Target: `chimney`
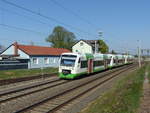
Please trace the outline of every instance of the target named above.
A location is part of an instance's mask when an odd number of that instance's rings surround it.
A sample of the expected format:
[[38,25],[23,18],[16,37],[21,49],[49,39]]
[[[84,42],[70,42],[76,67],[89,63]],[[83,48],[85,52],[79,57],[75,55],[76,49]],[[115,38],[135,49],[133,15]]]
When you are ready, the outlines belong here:
[[18,43],[16,41],[14,44],[14,55],[17,56],[18,54]]

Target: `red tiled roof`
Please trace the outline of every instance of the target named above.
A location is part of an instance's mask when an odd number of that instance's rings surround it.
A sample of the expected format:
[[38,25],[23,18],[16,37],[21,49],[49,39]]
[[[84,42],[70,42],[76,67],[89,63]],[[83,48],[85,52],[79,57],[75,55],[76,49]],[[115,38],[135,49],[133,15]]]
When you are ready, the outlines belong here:
[[[26,45],[22,45],[18,44],[17,43],[17,48],[21,50],[27,54],[30,55],[62,55],[60,54],[67,52],[71,52],[67,49],[62,48],[58,48],[44,47],[40,46]],[[12,45],[16,45],[15,43]]]

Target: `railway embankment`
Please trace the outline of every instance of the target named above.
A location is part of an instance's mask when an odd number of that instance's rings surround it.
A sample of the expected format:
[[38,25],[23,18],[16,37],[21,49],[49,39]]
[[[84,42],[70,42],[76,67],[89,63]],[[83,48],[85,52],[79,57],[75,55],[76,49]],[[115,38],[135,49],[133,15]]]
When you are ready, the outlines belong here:
[[[143,68],[138,69],[135,71],[130,73],[126,76],[125,76],[120,80],[117,81],[115,85],[113,85],[113,88],[106,92],[96,100],[89,104],[81,113],[137,113],[140,105],[140,99],[142,96],[143,90],[143,86],[145,71],[148,67],[148,65],[145,65],[141,67]],[[143,111],[142,113],[144,113]]]
[[9,70],[4,70],[0,71],[0,80],[12,79],[24,77],[35,76],[45,74],[49,74],[57,72],[59,70],[56,68],[43,68],[45,69],[40,70],[42,69],[23,69]]
[[[36,83],[18,87],[16,88],[4,89],[1,93],[0,112],[6,113],[19,112],[19,113],[24,112],[41,112],[45,113],[52,112],[75,113],[81,111],[80,106],[83,110],[83,104],[86,105],[93,100],[99,96],[101,91],[101,93],[110,88],[112,83],[115,83],[116,79],[118,79],[122,76],[130,71],[134,71],[136,69],[135,65],[126,65],[121,67],[95,74],[92,76],[88,76],[82,79],[72,80],[53,80],[40,82],[40,84]],[[51,77],[51,79],[56,79],[53,77]]]
[[138,113],[150,113],[150,65],[149,63],[145,71],[145,74],[143,86],[143,94],[141,98],[141,102],[140,107]]
[[44,77],[46,79],[52,76],[57,74],[58,70],[58,68],[46,68],[42,70],[40,69],[24,69],[10,70],[6,70],[0,71],[0,89],[3,88],[7,88],[21,84],[25,84],[27,83],[39,81],[43,80]]
[[148,76],[147,76],[149,80],[149,84],[150,82],[150,63],[149,63],[147,68]]

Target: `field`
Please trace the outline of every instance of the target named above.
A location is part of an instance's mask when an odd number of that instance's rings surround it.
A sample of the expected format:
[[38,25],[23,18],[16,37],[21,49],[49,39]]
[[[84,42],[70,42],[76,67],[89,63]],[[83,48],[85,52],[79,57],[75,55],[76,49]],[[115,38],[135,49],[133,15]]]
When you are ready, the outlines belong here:
[[48,74],[57,72],[59,70],[56,68],[46,68],[42,70],[40,69],[24,69],[10,70],[0,71],[0,79],[5,79],[16,78],[20,77],[33,76],[41,74]]
[[139,106],[140,102],[140,98],[142,94],[142,89],[144,78],[145,70],[149,68],[150,70],[150,65],[147,64],[140,69],[136,70],[136,71],[131,73],[120,80],[114,85],[113,89],[105,93],[100,97],[92,103],[85,109],[80,113],[137,113],[137,110]]

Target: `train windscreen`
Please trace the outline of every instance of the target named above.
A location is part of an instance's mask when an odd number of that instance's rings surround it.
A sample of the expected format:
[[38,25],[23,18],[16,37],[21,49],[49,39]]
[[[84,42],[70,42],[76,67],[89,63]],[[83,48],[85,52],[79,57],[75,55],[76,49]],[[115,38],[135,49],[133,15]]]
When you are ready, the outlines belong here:
[[75,62],[75,60],[69,59],[61,59],[61,65],[64,66],[74,66]]
[[73,55],[62,55],[61,58],[61,66],[74,66],[75,64],[75,63],[77,56]]

